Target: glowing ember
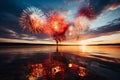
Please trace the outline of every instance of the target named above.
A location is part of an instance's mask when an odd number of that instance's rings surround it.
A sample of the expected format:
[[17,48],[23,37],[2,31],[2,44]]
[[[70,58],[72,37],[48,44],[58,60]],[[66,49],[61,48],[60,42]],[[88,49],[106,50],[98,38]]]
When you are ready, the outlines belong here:
[[86,76],[86,69],[83,67],[79,67],[80,72],[79,73],[78,75],[82,77]]
[[68,67],[72,67],[72,66],[71,62],[69,65],[68,63]]
[[77,68],[78,66],[78,65],[73,63],[69,63],[68,66],[68,67],[73,68]]

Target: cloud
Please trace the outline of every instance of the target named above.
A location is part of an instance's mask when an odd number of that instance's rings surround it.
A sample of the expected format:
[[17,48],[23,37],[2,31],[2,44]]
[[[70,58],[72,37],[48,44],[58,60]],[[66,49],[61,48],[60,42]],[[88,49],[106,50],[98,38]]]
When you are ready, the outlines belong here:
[[0,38],[0,42],[13,43],[22,43],[35,44],[55,44],[55,42],[48,41],[38,40],[32,41],[26,40],[14,39],[4,38]]
[[[0,24],[4,24],[4,25],[7,24],[16,24],[18,21],[18,17],[11,13],[6,12],[2,12],[1,14],[0,12],[0,22],[1,20]],[[4,22],[5,23],[3,23],[3,22]]]
[[8,38],[6,37],[11,38],[18,38],[18,36],[16,32],[12,30],[5,27],[0,27],[0,37]]
[[89,0],[89,6],[90,4],[91,8],[92,6],[95,12],[96,16],[100,14],[105,10],[110,9],[115,9],[120,7],[120,1],[118,0]]
[[29,35],[30,34],[25,34],[23,33],[19,34],[11,29],[5,28],[6,27],[1,27],[0,30],[1,33],[0,34],[1,34],[0,37],[3,38],[18,39],[23,40],[36,40],[39,39],[35,36]]
[[108,10],[114,10],[118,8],[120,8],[120,5],[116,5],[116,3],[114,6],[114,4],[110,6],[109,5]]
[[16,32],[10,29],[4,28],[3,28],[5,31],[11,34],[16,34]]
[[27,34],[20,34],[19,37],[19,39],[27,40],[31,40],[29,41],[33,40],[37,40],[38,38],[36,36],[32,36]]
[[70,4],[74,2],[82,2],[87,0],[63,0],[64,2],[65,3]]
[[120,18],[114,20],[110,22],[108,23],[110,24],[100,27],[93,31],[95,33],[103,33],[114,32],[112,31],[116,32],[114,31],[120,31]]
[[113,44],[120,43],[120,36],[119,38],[120,34],[120,33],[112,33],[114,34],[107,35],[103,35],[91,38],[84,40],[81,41],[81,43],[86,44]]
[[105,35],[109,35],[115,33],[120,33],[120,18],[114,20],[110,22],[108,22],[110,23],[104,26],[102,26],[94,30],[93,29],[88,31],[87,33],[80,35],[81,39],[86,39],[90,38],[97,37]]
[[3,26],[9,29],[13,30],[17,32],[21,32],[22,30],[22,29],[19,25],[18,18],[15,14],[7,12],[1,12],[0,15],[0,26]]

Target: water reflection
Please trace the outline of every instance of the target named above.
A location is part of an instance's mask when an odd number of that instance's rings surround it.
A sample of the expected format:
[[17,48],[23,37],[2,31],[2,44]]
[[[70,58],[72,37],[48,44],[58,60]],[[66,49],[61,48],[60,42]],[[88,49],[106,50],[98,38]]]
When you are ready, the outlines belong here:
[[[41,63],[28,63],[28,65],[26,69],[29,69],[26,71],[29,71],[27,75],[29,75],[25,78],[28,80],[79,80],[81,78],[85,77],[87,73],[86,72],[86,68],[81,65],[77,64],[73,61],[70,60],[70,61],[62,54],[64,53],[54,52],[56,53],[51,53],[48,58],[48,59],[43,60]],[[66,54],[65,52],[64,54]]]
[[0,79],[3,80],[119,80],[120,68],[120,63],[119,46],[98,46],[73,46],[59,46],[57,50],[55,46],[32,46],[30,47],[17,47],[5,48],[7,49],[1,48],[0,51]]

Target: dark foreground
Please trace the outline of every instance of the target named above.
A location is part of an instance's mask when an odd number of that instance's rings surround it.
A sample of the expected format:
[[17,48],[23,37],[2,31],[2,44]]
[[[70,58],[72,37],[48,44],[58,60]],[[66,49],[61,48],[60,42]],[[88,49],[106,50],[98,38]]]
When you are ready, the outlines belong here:
[[10,47],[5,48],[7,47],[0,48],[0,80],[120,80],[120,75],[119,77],[120,71],[120,46],[76,46],[59,46],[58,49],[54,46],[16,46],[12,47],[8,46]]

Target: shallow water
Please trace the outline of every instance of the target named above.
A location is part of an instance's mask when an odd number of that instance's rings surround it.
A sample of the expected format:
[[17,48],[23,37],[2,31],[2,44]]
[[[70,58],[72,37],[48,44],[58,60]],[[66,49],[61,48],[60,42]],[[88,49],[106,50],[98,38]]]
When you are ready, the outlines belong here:
[[0,50],[0,80],[120,80],[119,73],[120,75],[120,46],[58,46],[58,48],[55,46],[8,46],[6,47],[1,47]]

